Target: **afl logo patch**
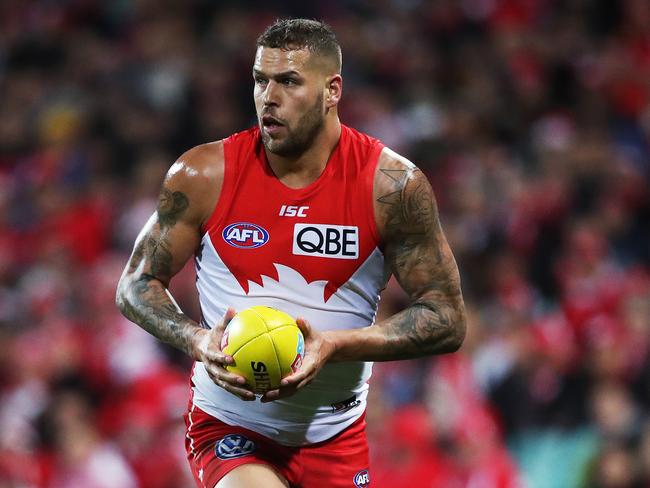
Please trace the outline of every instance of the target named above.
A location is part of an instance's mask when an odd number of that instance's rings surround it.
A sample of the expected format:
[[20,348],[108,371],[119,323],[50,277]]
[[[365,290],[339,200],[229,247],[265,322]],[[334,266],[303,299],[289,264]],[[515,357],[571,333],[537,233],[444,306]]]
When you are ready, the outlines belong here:
[[215,454],[221,459],[231,459],[241,457],[250,454],[256,450],[256,444],[251,440],[239,434],[228,434],[217,442],[215,448]]
[[225,242],[234,247],[244,249],[249,249],[261,247],[267,243],[269,239],[269,233],[263,228],[257,224],[242,222],[231,224],[224,228],[222,235]]
[[355,475],[353,479],[354,483],[357,488],[365,488],[369,486],[370,484],[369,470],[365,469],[360,471]]

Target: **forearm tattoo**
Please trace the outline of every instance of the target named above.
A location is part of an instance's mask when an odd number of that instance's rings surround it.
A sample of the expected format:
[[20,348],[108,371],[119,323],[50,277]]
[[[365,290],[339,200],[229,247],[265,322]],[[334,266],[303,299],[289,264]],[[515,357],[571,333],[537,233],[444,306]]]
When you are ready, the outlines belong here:
[[[163,188],[160,195],[157,208],[157,222],[148,234],[143,237],[137,244],[129,263],[127,276],[123,278],[118,289],[117,302],[125,316],[161,340],[190,354],[191,339],[197,328],[193,321],[179,310],[169,294],[164,284],[171,278],[173,259],[169,239],[169,232],[188,208],[189,200],[184,193]],[[137,272],[144,263],[148,264],[148,272]]]
[[404,311],[383,322],[386,340],[384,354],[394,359],[413,357],[455,350],[464,335],[465,329],[464,307],[460,289],[460,282],[455,261],[446,243],[439,221],[438,211],[433,193],[425,175],[414,167],[403,169],[380,169],[381,177],[389,179],[382,182],[389,190],[377,199],[380,204],[387,239],[386,250],[386,259],[397,279],[405,290],[415,301]]

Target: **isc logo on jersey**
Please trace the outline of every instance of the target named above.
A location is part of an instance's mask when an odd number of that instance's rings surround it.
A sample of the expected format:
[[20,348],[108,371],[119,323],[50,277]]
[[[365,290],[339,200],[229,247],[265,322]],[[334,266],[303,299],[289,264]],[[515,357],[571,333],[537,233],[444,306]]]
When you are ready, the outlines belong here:
[[359,242],[358,227],[354,226],[346,226],[323,224],[295,224],[294,229],[292,254],[297,255],[311,256],[340,259],[357,259],[359,255]]
[[225,242],[236,248],[249,249],[261,247],[267,243],[269,239],[269,233],[262,227],[252,223],[240,222],[231,224],[225,227],[222,233],[222,236]]

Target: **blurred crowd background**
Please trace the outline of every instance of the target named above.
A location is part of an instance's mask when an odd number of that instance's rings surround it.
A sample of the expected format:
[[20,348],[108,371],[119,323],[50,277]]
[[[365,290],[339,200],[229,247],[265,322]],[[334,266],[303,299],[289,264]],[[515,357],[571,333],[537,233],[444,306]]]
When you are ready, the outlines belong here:
[[[189,361],[122,318],[114,306],[114,287],[139,229],[153,210],[162,176],[177,156],[195,144],[218,139],[254,124],[251,68],[257,35],[277,17],[300,16],[323,19],[332,25],[344,49],[344,95],[339,114],[344,122],[377,137],[418,164],[429,177],[438,199],[443,225],[460,266],[469,316],[469,335],[459,354],[375,366],[368,413],[372,487],[593,487],[650,487],[650,3],[646,0],[346,0],[321,2],[187,1],[3,0],[0,4],[0,488],[172,488],[193,486],[184,457],[182,416],[188,397]],[[173,292],[189,315],[198,316],[192,268],[186,268],[173,283]],[[407,305],[404,296],[392,281],[383,295],[380,317]]]

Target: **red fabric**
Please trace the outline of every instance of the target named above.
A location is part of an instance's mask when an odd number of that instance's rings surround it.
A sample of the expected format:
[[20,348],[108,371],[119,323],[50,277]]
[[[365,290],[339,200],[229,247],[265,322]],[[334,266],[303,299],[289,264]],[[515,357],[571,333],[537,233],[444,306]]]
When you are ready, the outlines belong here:
[[86,264],[92,263],[106,252],[109,243],[110,217],[108,210],[97,202],[89,200],[79,202],[54,218],[50,226],[46,229],[55,242],[63,244],[72,251],[74,257],[80,262]]
[[[308,281],[326,280],[325,301],[358,270],[379,243],[372,204],[372,182],[379,155],[383,147],[379,141],[343,125],[340,139],[329,160],[325,169],[318,179],[306,187],[298,189],[288,188],[275,176],[266,158],[258,127],[230,136],[224,143],[225,171],[224,182],[218,204],[206,227],[216,251],[240,284],[244,292],[248,293],[248,281],[262,284],[262,275],[278,280],[274,263],[284,265],[300,272]],[[320,255],[300,255],[292,251],[294,231],[307,221],[312,225],[349,226],[358,228],[358,252],[355,258],[333,259]],[[232,226],[240,224],[258,232],[262,229],[268,233],[265,244],[255,246],[253,236],[246,242],[234,243],[225,238]],[[282,206],[304,207],[304,216],[281,216]]]
[[[185,416],[187,434],[185,443],[191,469],[198,487],[203,488],[211,488],[230,471],[243,464],[263,464],[271,466],[285,477],[291,484],[305,488],[349,488],[356,486],[363,488],[370,485],[360,482],[369,466],[369,454],[365,431],[365,415],[341,433],[328,441],[305,447],[291,447],[283,446],[257,433],[244,428],[228,425],[207,414],[194,405],[190,405],[190,410]],[[254,452],[224,460],[216,455],[218,443],[228,435],[238,435],[255,444]],[[263,486],[262,479],[259,486]]]

